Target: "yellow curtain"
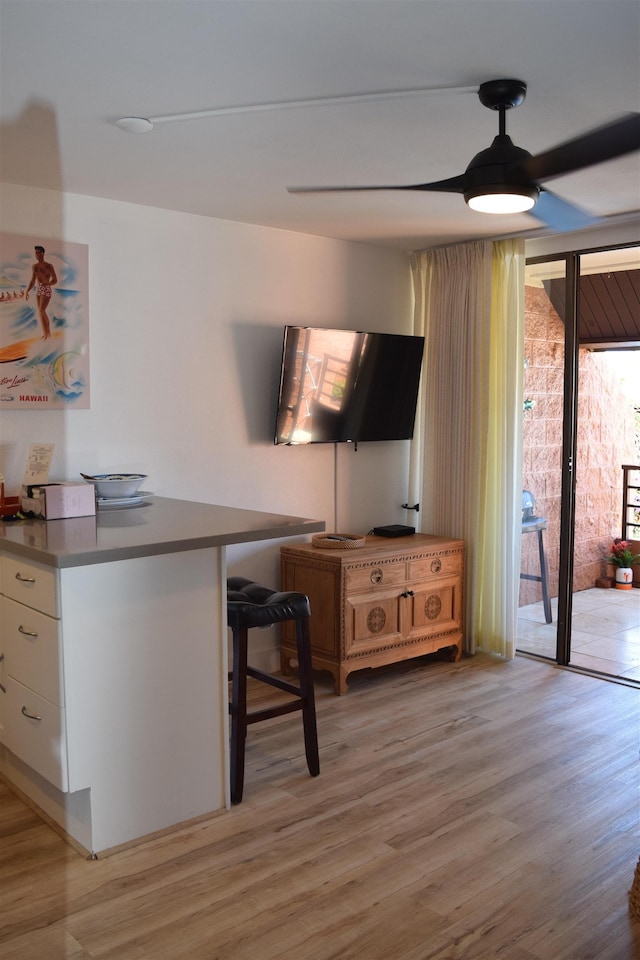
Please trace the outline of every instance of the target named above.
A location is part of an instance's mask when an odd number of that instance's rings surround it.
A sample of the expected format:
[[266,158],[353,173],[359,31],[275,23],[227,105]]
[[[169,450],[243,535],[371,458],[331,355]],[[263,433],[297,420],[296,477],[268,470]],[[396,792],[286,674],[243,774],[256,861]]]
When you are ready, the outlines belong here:
[[466,541],[465,634],[468,653],[478,649],[514,657],[518,597],[521,514],[521,453],[524,297],[524,242],[502,241],[498,243],[475,242],[411,255],[415,303],[414,332],[426,337],[424,371],[419,414],[411,450],[410,496],[421,503],[421,530],[439,535],[461,537]]

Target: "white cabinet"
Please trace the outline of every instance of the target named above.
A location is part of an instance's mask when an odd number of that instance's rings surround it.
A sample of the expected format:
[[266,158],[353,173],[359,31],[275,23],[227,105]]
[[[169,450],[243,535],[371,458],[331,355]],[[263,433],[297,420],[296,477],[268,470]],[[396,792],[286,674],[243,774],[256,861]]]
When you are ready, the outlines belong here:
[[59,581],[59,571],[45,565],[11,556],[1,556],[1,576],[2,594],[53,617],[60,617]]
[[3,741],[8,749],[61,791],[68,790],[68,779],[61,632],[60,618],[54,615],[60,611],[58,572],[31,562],[19,562],[7,557],[1,557],[3,594],[0,598],[0,615],[3,627],[4,680]]
[[9,676],[6,682],[6,707],[5,744],[11,751],[45,779],[62,791],[66,791],[68,786],[67,768],[65,716],[63,708],[59,707]]
[[62,648],[61,621],[18,603],[3,596],[0,601],[6,634],[5,645],[5,654],[9,675],[13,677],[59,706],[64,706],[64,684],[62,666]]
[[226,806],[226,643],[225,606],[223,592],[224,548],[209,548],[59,569],[1,554],[3,678],[4,756],[0,758],[0,770],[83,848],[96,854]]
[[146,508],[105,511],[93,517],[0,524],[0,773],[79,845],[92,853],[99,853],[225,808],[229,802],[226,588],[225,545],[303,535],[324,529],[322,522],[277,514],[157,497]]

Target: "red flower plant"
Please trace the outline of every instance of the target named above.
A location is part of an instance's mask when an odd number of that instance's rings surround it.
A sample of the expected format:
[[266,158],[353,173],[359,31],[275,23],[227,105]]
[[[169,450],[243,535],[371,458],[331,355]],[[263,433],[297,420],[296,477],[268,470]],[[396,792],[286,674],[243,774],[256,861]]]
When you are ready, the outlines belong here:
[[607,561],[619,567],[624,568],[630,567],[640,560],[640,554],[632,555],[631,546],[629,541],[616,538],[610,548],[611,552],[607,558]]

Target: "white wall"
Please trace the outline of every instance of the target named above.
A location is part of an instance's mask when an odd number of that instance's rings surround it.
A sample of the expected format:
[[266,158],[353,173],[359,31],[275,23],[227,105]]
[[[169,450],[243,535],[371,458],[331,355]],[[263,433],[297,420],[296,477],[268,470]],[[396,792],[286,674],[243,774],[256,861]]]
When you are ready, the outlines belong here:
[[[138,470],[150,475],[145,487],[160,495],[322,519],[329,529],[363,533],[376,523],[408,522],[400,504],[407,499],[408,441],[360,445],[357,454],[351,446],[274,447],[273,434],[283,327],[286,322],[410,333],[412,308],[410,274],[404,253],[141,206],[4,184],[0,196],[0,219],[5,232],[57,238],[89,246],[91,409],[83,411],[0,410],[0,465],[9,493],[17,492],[30,442],[53,442],[57,445],[50,479],[76,479],[80,471]],[[277,542],[229,548],[229,569],[276,585],[279,574]]]

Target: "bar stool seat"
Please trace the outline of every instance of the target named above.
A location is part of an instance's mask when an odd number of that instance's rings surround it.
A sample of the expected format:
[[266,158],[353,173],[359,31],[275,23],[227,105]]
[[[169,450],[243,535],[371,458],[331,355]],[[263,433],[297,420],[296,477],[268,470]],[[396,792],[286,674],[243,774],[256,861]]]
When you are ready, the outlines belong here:
[[541,583],[544,614],[546,623],[552,623],[552,614],[548,586],[548,568],[545,545],[545,538],[547,527],[547,518],[533,516],[535,502],[533,495],[530,491],[523,491],[522,504],[522,533],[536,533],[538,540],[539,565],[540,571],[539,575],[520,572],[520,579],[532,581]]
[[[231,803],[236,804],[241,802],[243,794],[247,725],[296,711],[302,711],[306,760],[310,775],[317,776],[320,770],[312,670],[309,626],[310,606],[308,596],[297,592],[278,592],[243,577],[230,577],[227,582],[227,621],[233,635],[233,663],[229,678],[233,682],[229,710],[231,721]],[[298,659],[298,685],[248,665],[248,630],[255,627],[264,627],[291,620],[295,621]],[[291,694],[296,699],[257,711],[247,712],[247,676]]]

